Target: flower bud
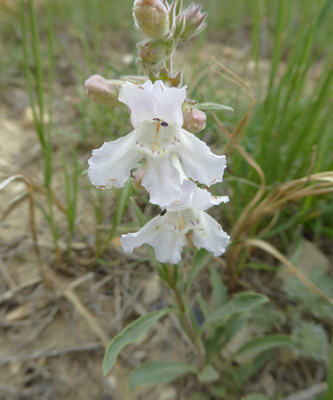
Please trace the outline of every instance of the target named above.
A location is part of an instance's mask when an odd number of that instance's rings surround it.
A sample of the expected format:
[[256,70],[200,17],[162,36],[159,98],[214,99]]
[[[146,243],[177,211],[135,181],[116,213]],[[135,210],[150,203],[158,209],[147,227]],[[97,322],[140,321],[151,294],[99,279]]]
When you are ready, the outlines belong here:
[[193,104],[190,104],[185,102],[182,107],[184,120],[183,127],[183,129],[187,130],[189,132],[194,133],[199,132],[205,129],[206,123],[206,114],[202,111],[195,108]]
[[169,16],[167,8],[164,2],[160,0],[135,0],[133,10],[133,14],[136,24],[141,31],[148,37],[152,39],[159,39],[167,35],[169,31]]
[[139,49],[138,54],[142,61],[145,63],[155,64],[164,60],[166,56],[167,52],[167,46],[164,42],[157,40],[155,41],[151,40],[153,41],[142,42],[137,45],[138,49]]
[[198,34],[205,29],[206,25],[205,20],[207,16],[207,13],[201,13],[201,6],[193,3],[181,14],[180,14],[178,18],[185,17],[185,27],[181,36],[181,40],[185,40]]
[[115,107],[121,104],[118,100],[119,92],[121,87],[124,82],[117,80],[105,80],[102,76],[98,75],[93,75],[85,81],[85,95],[90,98],[95,102],[111,108]]
[[132,173],[132,182],[135,188],[141,190],[145,190],[145,189],[142,185],[142,181],[146,172],[146,166],[142,166],[137,170]]

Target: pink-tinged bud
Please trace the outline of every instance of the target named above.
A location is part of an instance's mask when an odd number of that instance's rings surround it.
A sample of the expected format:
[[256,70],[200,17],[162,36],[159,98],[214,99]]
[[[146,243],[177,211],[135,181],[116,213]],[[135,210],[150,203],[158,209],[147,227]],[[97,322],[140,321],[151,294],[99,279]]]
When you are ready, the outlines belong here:
[[121,87],[124,82],[119,80],[105,80],[102,76],[98,75],[93,75],[85,81],[85,95],[90,98],[95,102],[111,108],[115,107],[121,104],[118,100],[119,92]]
[[165,36],[169,33],[169,17],[168,10],[165,3],[160,0],[135,0],[133,10],[133,14],[136,24],[143,34],[152,39],[159,39]]
[[182,107],[184,120],[183,129],[187,130],[188,132],[195,133],[202,131],[206,126],[206,115],[203,111],[199,110],[194,106],[190,104],[185,102]]
[[185,40],[198,34],[205,29],[206,25],[205,21],[208,13],[201,13],[201,6],[193,3],[181,14],[180,14],[178,18],[185,18],[185,26],[180,39]]
[[142,181],[146,172],[146,168],[144,167],[142,167],[132,173],[132,182],[135,188],[145,190],[145,189],[142,185]]
[[155,64],[164,60],[167,54],[167,46],[164,42],[157,40],[156,41],[152,40],[153,41],[142,42],[137,45],[138,49],[139,49],[138,54],[142,61],[145,63]]

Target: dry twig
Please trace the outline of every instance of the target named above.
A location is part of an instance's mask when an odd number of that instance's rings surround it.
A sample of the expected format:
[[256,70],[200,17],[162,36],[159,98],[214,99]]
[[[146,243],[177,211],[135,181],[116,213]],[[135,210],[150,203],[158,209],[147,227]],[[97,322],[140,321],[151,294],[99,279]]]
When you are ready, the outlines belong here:
[[22,361],[29,361],[38,359],[43,358],[47,358],[60,356],[66,354],[82,352],[92,351],[103,348],[103,344],[99,342],[91,342],[93,343],[88,343],[80,345],[73,346],[65,348],[51,349],[41,349],[31,353],[18,355],[16,354],[1,356],[0,361],[0,365],[2,365],[13,362]]

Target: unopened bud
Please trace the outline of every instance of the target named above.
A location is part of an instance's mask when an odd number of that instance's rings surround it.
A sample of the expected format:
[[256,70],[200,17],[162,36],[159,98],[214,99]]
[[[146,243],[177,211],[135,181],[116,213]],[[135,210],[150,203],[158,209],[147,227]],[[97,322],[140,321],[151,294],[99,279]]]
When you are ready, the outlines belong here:
[[167,35],[169,31],[169,16],[167,8],[164,2],[160,0],[135,0],[133,10],[133,14],[136,24],[141,31],[148,37],[152,39],[159,39]]
[[145,190],[145,189],[142,185],[142,181],[146,172],[146,167],[144,166],[140,168],[132,173],[132,182],[135,188]]
[[157,40],[151,40],[153,41],[142,42],[137,45],[139,49],[138,54],[142,61],[145,63],[155,64],[164,60],[166,56],[167,52],[167,46],[164,42]]
[[196,35],[205,29],[206,25],[205,21],[208,13],[201,13],[201,6],[193,3],[177,18],[185,17],[185,26],[183,32],[181,36],[182,40],[187,39]]
[[189,132],[194,133],[202,131],[206,126],[206,115],[203,111],[199,110],[192,105],[185,102],[182,107],[184,120],[183,127],[183,129],[187,130]]
[[90,98],[95,102],[111,108],[115,107],[121,104],[118,99],[119,91],[121,87],[124,82],[119,80],[105,80],[102,76],[98,75],[93,75],[85,81],[85,95]]

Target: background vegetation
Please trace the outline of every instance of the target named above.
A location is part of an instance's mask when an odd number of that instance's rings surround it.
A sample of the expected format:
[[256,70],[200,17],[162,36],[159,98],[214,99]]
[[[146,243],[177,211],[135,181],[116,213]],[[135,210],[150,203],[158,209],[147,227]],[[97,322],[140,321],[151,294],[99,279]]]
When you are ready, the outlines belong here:
[[[331,0],[278,0],[210,0],[203,3],[203,10],[208,12],[208,27],[199,37],[182,45],[174,58],[193,99],[225,104],[235,109],[233,113],[217,111],[208,115],[207,128],[198,135],[214,147],[214,152],[227,154],[228,166],[224,181],[216,190],[216,194],[229,194],[230,203],[212,210],[212,214],[232,236],[233,243],[222,261],[198,252],[193,262],[193,249],[188,244],[181,266],[185,281],[193,265],[199,265],[200,279],[189,292],[189,301],[194,313],[209,318],[224,301],[217,298],[224,289],[231,296],[239,291],[250,290],[267,295],[272,303],[245,318],[255,329],[255,334],[291,334],[298,348],[285,359],[271,349],[248,363],[238,359],[231,387],[223,380],[214,384],[204,379],[199,384],[190,377],[176,383],[179,398],[238,398],[252,392],[262,392],[272,399],[281,399],[291,393],[320,385],[322,398],[329,400],[333,389],[332,372],[328,386],[324,385],[329,359],[328,348],[332,325],[332,305],[329,301],[333,296],[332,262],[333,218],[332,208],[333,160],[332,110],[333,102],[333,54],[331,49],[333,5]],[[0,388],[10,399],[21,394],[43,396],[41,381],[51,393],[81,398],[112,398],[115,389],[109,381],[100,381],[84,393],[80,388],[78,376],[69,372],[72,362],[85,369],[83,356],[64,361],[59,356],[59,366],[46,362],[38,364],[39,357],[23,359],[41,347],[34,341],[39,337],[45,345],[54,341],[56,316],[71,315],[73,330],[78,329],[84,322],[103,346],[136,315],[154,309],[166,305],[159,297],[145,304],[144,293],[151,291],[154,261],[144,248],[131,258],[123,254],[119,245],[119,234],[138,229],[143,219],[149,219],[159,213],[129,182],[123,190],[99,191],[90,185],[86,173],[90,150],[131,131],[126,108],[110,110],[92,103],[83,96],[84,80],[94,73],[109,78],[136,74],[136,44],[142,37],[133,27],[130,0],[91,0],[21,2],[21,6],[2,0],[0,65],[1,113],[5,126],[16,123],[17,134],[5,133],[1,148],[1,183],[3,230],[1,237],[2,278],[0,293],[5,339],[0,343],[5,366],[16,361],[20,367],[8,373]],[[122,379],[136,363],[128,354],[123,361],[124,369],[114,375],[121,394]],[[43,279],[23,287],[22,265]],[[100,348],[94,341],[89,358],[99,374]],[[60,389],[58,377],[49,378],[58,369],[74,380]],[[191,351],[178,339],[172,351],[191,359]],[[162,398],[164,392],[147,391],[132,398]],[[45,327],[25,340],[36,321]],[[157,351],[142,343],[148,361]],[[79,292],[73,291],[83,275],[87,280]],[[171,344],[160,338],[164,352]],[[269,392],[269,379],[274,379],[274,390]],[[84,335],[78,342],[92,344]],[[56,293],[48,299],[48,286]],[[72,308],[61,303],[66,298]],[[223,372],[224,366],[214,365]],[[284,264],[288,272],[281,273]],[[32,308],[24,312],[25,304]]]

